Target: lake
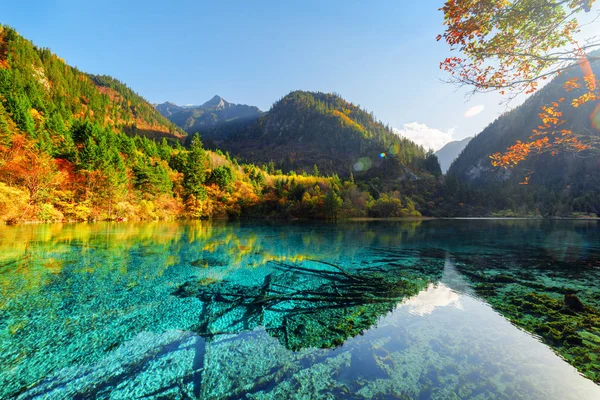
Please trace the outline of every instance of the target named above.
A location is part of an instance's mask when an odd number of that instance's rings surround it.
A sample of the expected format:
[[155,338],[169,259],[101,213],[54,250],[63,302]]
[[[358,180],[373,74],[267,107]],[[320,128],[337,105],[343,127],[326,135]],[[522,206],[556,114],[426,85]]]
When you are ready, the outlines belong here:
[[0,226],[0,398],[36,399],[90,398],[273,399],[297,398],[418,399],[600,399],[600,260],[600,224],[596,221],[435,220],[427,221],[320,224],[173,222]]

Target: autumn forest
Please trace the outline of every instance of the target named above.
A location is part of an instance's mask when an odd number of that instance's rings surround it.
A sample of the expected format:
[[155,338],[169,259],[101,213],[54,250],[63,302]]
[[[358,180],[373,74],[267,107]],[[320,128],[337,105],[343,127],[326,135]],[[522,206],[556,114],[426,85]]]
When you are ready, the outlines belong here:
[[[37,47],[8,26],[0,26],[0,221],[10,224],[24,222],[155,220],[184,218],[217,219],[261,218],[284,219],[320,219],[485,216],[534,217],[594,217],[600,214],[600,180],[594,171],[597,160],[595,149],[596,135],[579,136],[575,132],[595,130],[597,119],[580,117],[596,113],[597,84],[592,71],[598,66],[591,56],[583,68],[569,66],[520,106],[498,118],[469,143],[444,175],[434,153],[399,135],[369,112],[335,94],[294,90],[275,102],[267,112],[246,106],[236,116],[230,104],[217,96],[202,108],[188,109],[167,103],[156,107],[115,78],[88,74],[70,66],[48,49]],[[460,80],[477,80],[476,90],[510,90],[494,75],[476,75],[482,65],[466,63],[468,59],[448,58],[440,66]],[[448,23],[447,34],[437,37],[469,54],[472,26],[462,24],[454,2],[448,2],[444,10]],[[536,91],[534,76],[520,89]],[[479,10],[482,18],[494,10]]]

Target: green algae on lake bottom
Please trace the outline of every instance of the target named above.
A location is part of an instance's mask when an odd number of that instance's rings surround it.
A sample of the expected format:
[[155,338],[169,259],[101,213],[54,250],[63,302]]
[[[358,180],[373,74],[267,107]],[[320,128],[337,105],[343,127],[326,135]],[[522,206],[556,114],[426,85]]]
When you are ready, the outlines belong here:
[[415,221],[408,223],[297,224],[293,225],[180,223],[19,226],[0,229],[0,398],[247,398],[251,399],[308,398],[560,398],[599,399],[600,387],[576,373],[573,367],[598,383],[600,284],[600,228],[596,222],[486,221]]
[[[527,285],[521,286],[517,285],[509,290],[505,288],[497,289],[494,284],[482,283],[475,286],[475,291],[504,316],[516,325],[539,336],[558,353],[589,378],[600,384],[600,312],[595,308],[583,304],[576,295],[569,293],[563,295],[550,289],[545,292],[531,292]],[[570,290],[561,287],[559,292]],[[572,302],[578,306],[573,307]]]

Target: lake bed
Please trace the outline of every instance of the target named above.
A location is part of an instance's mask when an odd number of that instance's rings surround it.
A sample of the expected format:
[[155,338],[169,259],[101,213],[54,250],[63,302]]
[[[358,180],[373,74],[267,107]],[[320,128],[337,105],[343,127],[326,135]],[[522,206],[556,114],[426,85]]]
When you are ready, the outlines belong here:
[[592,399],[600,397],[600,366],[600,226],[597,221],[419,220],[399,222],[299,223],[295,224],[178,222],[0,226],[0,398],[215,398],[349,398],[369,399],[400,398],[533,398]]

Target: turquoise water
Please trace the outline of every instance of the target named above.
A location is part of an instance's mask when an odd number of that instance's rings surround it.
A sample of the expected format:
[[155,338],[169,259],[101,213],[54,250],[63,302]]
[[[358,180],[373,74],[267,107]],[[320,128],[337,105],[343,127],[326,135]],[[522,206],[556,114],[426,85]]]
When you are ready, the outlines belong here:
[[599,399],[600,368],[600,224],[594,221],[564,221],[442,220],[395,223],[291,224],[209,223],[80,224],[0,227],[0,398],[30,399],[97,398],[126,399],[141,398],[264,399],[303,398],[414,399],[536,399]]

